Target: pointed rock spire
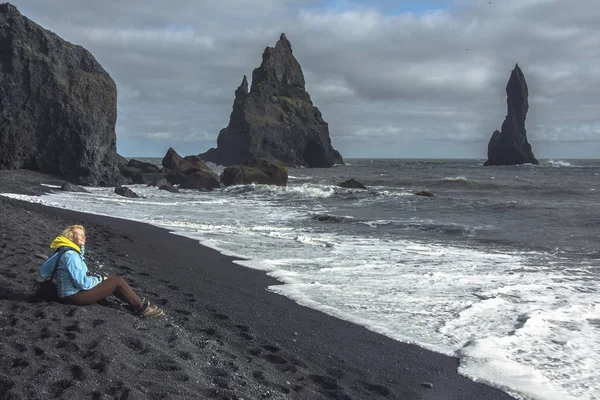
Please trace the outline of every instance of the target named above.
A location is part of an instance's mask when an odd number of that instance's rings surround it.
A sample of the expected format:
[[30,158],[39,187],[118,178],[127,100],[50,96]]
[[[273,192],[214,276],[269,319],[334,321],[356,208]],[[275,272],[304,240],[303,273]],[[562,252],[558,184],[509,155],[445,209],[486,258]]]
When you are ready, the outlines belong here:
[[277,159],[287,166],[330,167],[336,164],[343,164],[343,157],[332,147],[327,123],[323,119],[319,110],[314,106],[308,93],[305,89],[304,77],[300,65],[292,54],[291,44],[283,33],[275,47],[267,47],[264,52],[262,64],[253,71],[252,86],[248,94],[246,77],[237,90],[228,126],[220,131],[217,140],[217,147],[199,155],[202,159],[222,165],[242,164],[251,158]]
[[506,88],[508,113],[502,126],[501,131],[494,131],[488,145],[488,159],[484,165],[515,165],[527,163],[536,164],[540,164],[533,154],[531,146],[527,140],[525,125],[526,115],[528,111],[528,89],[523,72],[517,63],[512,71]]
[[286,37],[284,33],[282,33],[279,40],[274,47],[267,47],[263,53],[263,60],[261,66],[255,69],[252,76],[252,86],[251,91],[262,93],[268,95],[277,95],[289,88],[301,88],[303,91],[305,87],[305,81],[301,67],[293,55],[291,44]]
[[246,76],[244,74],[242,82],[238,88],[236,89],[235,94],[236,99],[241,96],[247,95],[248,93],[248,84]]

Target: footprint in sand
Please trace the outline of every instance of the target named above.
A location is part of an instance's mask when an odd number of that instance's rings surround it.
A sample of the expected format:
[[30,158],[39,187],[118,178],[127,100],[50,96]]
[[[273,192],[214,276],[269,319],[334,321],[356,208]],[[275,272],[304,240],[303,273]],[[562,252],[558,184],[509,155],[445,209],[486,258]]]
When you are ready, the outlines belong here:
[[328,374],[337,379],[341,379],[345,374],[344,371],[341,370],[336,368],[328,368],[327,371]]
[[201,331],[207,335],[210,336],[215,336],[217,333],[217,331],[213,328],[207,328]]
[[176,341],[177,341],[178,337],[176,334],[173,333],[169,335],[166,340],[168,343],[172,343]]
[[75,324],[65,327],[65,331],[68,332],[81,332],[81,330],[79,326],[79,322],[76,322]]
[[[87,343],[85,346],[87,349],[92,350],[96,348],[100,343],[101,342],[97,340],[93,340],[93,341]],[[84,358],[86,358],[85,356]]]
[[13,346],[17,351],[21,353],[26,351],[28,348],[27,346],[21,343],[14,343]]
[[179,371],[183,368],[182,367],[179,363],[174,360],[167,357],[162,357],[158,359],[153,363],[155,369],[160,371],[169,372]]
[[294,357],[292,357],[291,359],[290,357],[290,362],[294,365],[303,368],[308,368],[308,365],[303,362],[300,360]]
[[332,390],[339,390],[340,388],[336,380],[332,378],[327,376],[317,375],[311,374],[310,376],[309,374],[309,379],[323,389],[331,391]]
[[100,319],[96,319],[92,321],[92,325],[94,329],[95,328],[105,323],[107,321]]
[[262,351],[260,348],[251,348],[253,349],[249,349],[249,353],[254,356],[258,356],[261,355]]
[[66,315],[69,317],[73,317],[76,313],[78,310],[78,308],[76,307],[71,308],[69,311],[67,311]]
[[27,360],[20,358],[15,358],[17,359],[13,360],[12,367],[13,368],[25,367],[29,366],[29,362]]
[[78,365],[74,364],[70,366],[70,369],[73,379],[79,381],[84,381],[86,378],[86,373],[85,375],[83,368]]
[[149,348],[147,344],[145,342],[138,338],[134,337],[126,337],[128,338],[124,338],[123,342],[125,346],[132,350],[137,352],[139,354],[145,354],[149,352]]
[[54,383],[51,387],[51,393],[53,393],[54,397],[57,398],[61,397],[64,391],[71,387],[73,385],[73,381],[67,380],[61,380]]
[[272,354],[266,354],[265,358],[268,362],[272,364],[283,365],[288,363],[288,361],[284,358],[278,355],[270,353]]
[[272,345],[266,345],[262,346],[264,349],[270,352],[277,352],[281,349],[279,347]]
[[77,344],[70,341],[64,340],[58,340],[56,344],[56,348],[59,349],[63,349],[67,351],[68,352],[78,352],[80,349],[78,345]]
[[110,362],[110,359],[103,354],[99,352],[95,351],[93,351],[91,356],[92,360],[90,367],[93,370],[99,373],[105,373]]
[[377,384],[375,384],[360,380],[356,381],[367,391],[377,395],[384,396],[388,396],[391,392],[389,388],[385,386]]
[[51,337],[52,336],[52,332],[45,327],[45,328],[42,329],[41,334],[41,339],[47,339]]

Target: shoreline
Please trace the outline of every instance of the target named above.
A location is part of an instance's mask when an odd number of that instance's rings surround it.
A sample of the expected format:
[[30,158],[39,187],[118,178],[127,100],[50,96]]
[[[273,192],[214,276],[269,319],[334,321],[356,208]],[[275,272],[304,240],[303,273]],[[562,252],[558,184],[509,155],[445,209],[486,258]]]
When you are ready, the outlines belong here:
[[[0,397],[9,394],[27,398],[37,386],[38,396],[111,398],[126,395],[130,398],[220,398],[365,399],[370,398],[413,399],[513,399],[507,394],[457,374],[458,359],[393,340],[360,326],[303,306],[266,288],[280,283],[263,272],[238,265],[234,259],[202,245],[198,241],[170,233],[165,229],[142,223],[61,209],[0,197],[2,237],[1,249],[6,260],[0,270],[0,327],[8,337],[1,345]],[[32,302],[27,298],[41,262],[38,254],[48,254],[47,245],[64,226],[72,223],[82,223],[88,231],[87,266],[125,277],[138,293],[163,307],[168,315],[165,319],[141,320],[115,307],[76,307],[50,303]],[[39,183],[60,184],[61,180],[30,172],[0,171],[1,192],[39,194],[46,190]],[[53,371],[39,375],[38,366],[55,364]]]

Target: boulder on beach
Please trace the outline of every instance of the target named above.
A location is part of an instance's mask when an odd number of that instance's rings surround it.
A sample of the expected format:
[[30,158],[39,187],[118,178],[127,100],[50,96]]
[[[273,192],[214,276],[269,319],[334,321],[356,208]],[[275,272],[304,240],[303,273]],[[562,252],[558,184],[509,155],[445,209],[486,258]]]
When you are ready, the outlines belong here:
[[220,177],[223,184],[227,186],[235,185],[250,184],[254,183],[259,184],[269,184],[283,186],[287,185],[288,176],[288,172],[286,167],[280,163],[274,162],[264,159],[259,159],[251,158],[242,165],[236,165],[225,168]]
[[68,42],[20,14],[16,7],[8,3],[2,3],[0,10],[0,169],[28,169],[55,175],[77,184],[100,186],[112,186],[118,177],[115,126],[117,115],[117,94],[116,85],[109,75],[86,49]]
[[327,167],[344,163],[342,156],[332,147],[328,126],[318,108],[314,106],[306,89],[302,69],[292,53],[292,47],[285,34],[281,34],[280,38],[274,47],[267,47],[264,52],[261,66],[253,71],[251,87],[248,91],[248,82],[245,76],[235,92],[235,98],[228,126],[220,131],[217,140],[217,147],[199,155],[202,159],[221,165],[241,165],[250,158],[261,158],[269,160],[279,160],[289,167]]
[[528,87],[523,73],[517,64],[511,73],[508,83],[506,87],[507,97],[508,113],[503,123],[500,131],[494,131],[488,145],[488,160],[483,164],[487,166],[494,165],[515,165],[528,163],[535,164],[539,164],[532,151],[532,148],[527,139],[525,125],[526,115],[528,111]]

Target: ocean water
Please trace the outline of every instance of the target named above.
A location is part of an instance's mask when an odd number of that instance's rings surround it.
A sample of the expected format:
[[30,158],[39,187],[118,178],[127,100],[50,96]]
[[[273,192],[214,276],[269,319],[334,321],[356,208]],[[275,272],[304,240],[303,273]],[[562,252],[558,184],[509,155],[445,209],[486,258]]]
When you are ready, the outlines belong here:
[[[128,199],[115,195],[110,188],[92,188],[89,194],[60,192],[40,197],[10,195],[16,198],[79,211],[135,220],[167,228],[175,234],[193,238],[223,253],[244,258],[239,264],[264,271],[282,283],[268,288],[299,303],[365,326],[394,339],[460,358],[460,374],[503,390],[520,399],[600,400],[600,160],[543,160],[540,166],[482,167],[483,160],[437,160],[349,159],[347,165],[324,169],[290,169],[288,187],[257,185],[237,186],[206,192],[186,190],[178,195],[141,185],[130,186],[142,199]],[[336,184],[353,177],[369,187],[365,190],[343,189]],[[422,188],[435,194],[430,198],[413,195]],[[223,168],[212,166],[218,174]]]

